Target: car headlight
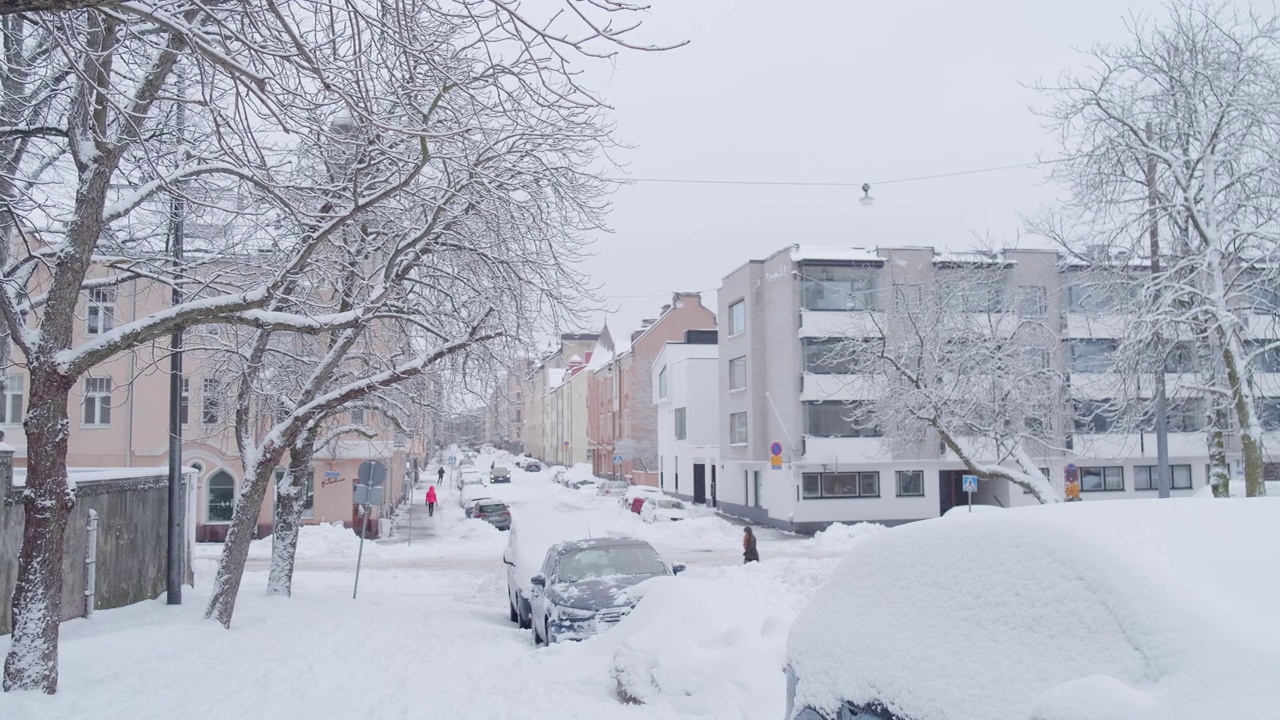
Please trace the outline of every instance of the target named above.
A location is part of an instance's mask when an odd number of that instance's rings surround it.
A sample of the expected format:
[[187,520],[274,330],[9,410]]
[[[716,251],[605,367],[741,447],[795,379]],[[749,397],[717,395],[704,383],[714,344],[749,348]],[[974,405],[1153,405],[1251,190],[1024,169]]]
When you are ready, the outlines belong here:
[[596,616],[596,610],[591,610],[554,605],[552,611],[552,616],[554,620],[589,620]]

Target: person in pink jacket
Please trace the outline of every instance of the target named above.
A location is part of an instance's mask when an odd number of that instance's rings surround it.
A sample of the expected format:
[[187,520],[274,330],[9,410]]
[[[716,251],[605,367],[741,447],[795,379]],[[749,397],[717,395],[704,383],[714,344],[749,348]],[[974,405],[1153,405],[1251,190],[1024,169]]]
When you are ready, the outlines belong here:
[[429,487],[426,496],[426,502],[429,512],[429,516],[433,516],[434,512],[434,508],[437,502],[437,493],[434,485]]

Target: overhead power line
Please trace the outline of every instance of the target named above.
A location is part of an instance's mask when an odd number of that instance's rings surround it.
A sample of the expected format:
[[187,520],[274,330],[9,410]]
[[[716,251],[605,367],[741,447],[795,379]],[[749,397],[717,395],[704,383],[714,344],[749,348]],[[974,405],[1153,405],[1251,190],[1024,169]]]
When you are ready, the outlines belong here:
[[681,184],[731,185],[756,186],[832,187],[848,187],[859,188],[866,183],[873,187],[877,186],[978,174],[1017,169],[1030,169],[1059,162],[1059,159],[1031,161],[1023,163],[901,178],[867,182],[781,181],[673,178],[612,178],[619,182]]

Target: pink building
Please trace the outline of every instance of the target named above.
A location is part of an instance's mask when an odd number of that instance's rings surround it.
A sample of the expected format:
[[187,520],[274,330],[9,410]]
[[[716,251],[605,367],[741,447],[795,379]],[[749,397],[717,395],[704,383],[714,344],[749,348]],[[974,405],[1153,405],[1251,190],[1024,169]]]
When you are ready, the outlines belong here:
[[[81,379],[72,395],[68,465],[80,468],[164,467],[168,462],[169,385],[167,344],[154,344],[109,360]],[[225,536],[244,475],[233,438],[232,389],[214,370],[205,368],[209,353],[193,349],[184,356],[183,461],[197,470],[196,505],[196,536],[198,541],[221,541]],[[353,481],[363,463],[385,467],[387,503],[374,509],[373,520],[386,516],[405,491],[406,469],[411,457],[425,457],[423,438],[397,437],[389,421],[353,409],[350,420],[361,421],[379,434],[372,440],[339,440],[318,453],[313,466],[314,474],[309,489],[305,523],[342,522],[350,527],[353,521]],[[169,306],[170,288],[141,280],[83,294],[78,314],[79,342],[86,342],[112,328]],[[16,355],[8,366],[8,387],[0,416],[5,442],[15,447],[14,465],[24,467],[29,451],[21,424],[26,410],[27,378],[22,358]],[[259,536],[271,533],[274,495],[269,491],[258,518]],[[188,332],[186,343],[194,348],[216,337],[219,330],[211,327]],[[371,534],[379,530],[377,522],[370,524]]]
[[[641,328],[633,332],[626,347],[619,348],[606,327],[597,343],[589,367],[592,373],[588,394],[590,448],[593,468],[598,475],[631,475],[639,483],[656,485],[658,472],[657,415],[652,399],[650,368],[666,343],[681,340],[687,330],[716,329],[716,315],[704,306],[699,293],[674,293],[672,304],[663,306],[661,314],[656,320],[646,320]],[[615,456],[621,456],[621,465],[614,465]]]

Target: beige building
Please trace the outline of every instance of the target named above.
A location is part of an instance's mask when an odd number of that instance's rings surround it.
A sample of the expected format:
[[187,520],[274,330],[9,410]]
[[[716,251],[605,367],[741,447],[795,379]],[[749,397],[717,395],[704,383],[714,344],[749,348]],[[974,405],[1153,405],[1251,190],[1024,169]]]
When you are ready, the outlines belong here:
[[[79,468],[165,467],[168,463],[169,385],[167,341],[142,347],[103,363],[79,381],[71,397],[68,465]],[[223,332],[211,327],[187,332],[181,409],[184,463],[197,470],[196,505],[196,536],[199,541],[219,541],[224,538],[243,479],[243,469],[234,443],[231,387],[206,362],[209,354],[198,349]],[[354,522],[353,483],[362,464],[385,469],[387,502],[374,510],[373,520],[388,516],[396,500],[405,494],[406,471],[412,457],[425,458],[424,438],[397,436],[386,419],[356,408],[338,422],[361,422],[378,433],[374,439],[338,440],[317,454],[309,487],[305,523]],[[84,292],[78,310],[78,344],[87,342],[120,325],[169,307],[170,288],[147,281],[131,281],[118,287]],[[22,358],[16,355],[7,367],[8,385],[0,419],[5,441],[15,447],[15,465],[23,467],[30,452],[22,426],[29,385]],[[271,533],[274,495],[269,492],[258,517],[259,535]]]
[[591,351],[599,336],[595,334],[561,334],[557,347],[533,367],[530,373],[523,411],[524,419],[525,453],[548,462],[552,461],[552,453],[562,451],[564,439],[558,439],[558,430],[555,424],[556,411],[550,391],[563,380],[571,357],[585,358]]

